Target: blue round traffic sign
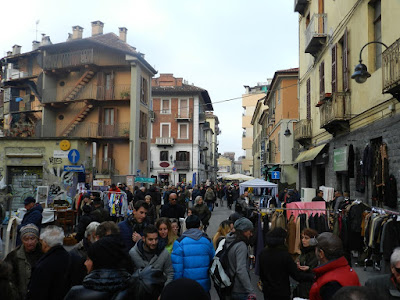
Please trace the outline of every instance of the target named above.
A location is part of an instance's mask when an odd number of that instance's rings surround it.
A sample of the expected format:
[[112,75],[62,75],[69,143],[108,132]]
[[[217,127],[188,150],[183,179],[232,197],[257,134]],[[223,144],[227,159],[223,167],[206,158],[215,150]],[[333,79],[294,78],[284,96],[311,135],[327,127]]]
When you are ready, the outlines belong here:
[[68,158],[71,163],[75,164],[79,161],[80,157],[80,154],[78,150],[74,149],[73,149],[71,150],[70,150],[68,154]]

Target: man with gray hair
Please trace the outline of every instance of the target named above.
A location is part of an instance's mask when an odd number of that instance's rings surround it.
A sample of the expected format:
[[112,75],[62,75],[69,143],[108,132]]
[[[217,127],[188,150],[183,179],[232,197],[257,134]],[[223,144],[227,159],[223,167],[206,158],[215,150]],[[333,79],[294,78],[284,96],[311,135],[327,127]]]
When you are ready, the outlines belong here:
[[384,299],[400,299],[400,292],[399,288],[400,284],[400,247],[395,248],[390,258],[390,263],[391,273],[377,276],[372,278],[368,279],[365,285],[375,290],[378,295]]
[[70,256],[63,246],[64,233],[62,228],[55,226],[47,226],[41,233],[40,238],[42,245],[42,251],[45,253],[38,262],[32,273],[31,279],[28,288],[26,300],[34,300],[38,299],[43,300],[62,300],[67,293],[70,287],[70,268],[71,260]]
[[96,231],[100,223],[96,222],[91,222],[86,228],[83,239],[79,243],[73,247],[69,253],[71,257],[71,263],[72,261],[71,270],[71,286],[80,285],[87,274],[87,270],[84,264],[87,258],[87,252],[90,246],[97,240],[96,235]]

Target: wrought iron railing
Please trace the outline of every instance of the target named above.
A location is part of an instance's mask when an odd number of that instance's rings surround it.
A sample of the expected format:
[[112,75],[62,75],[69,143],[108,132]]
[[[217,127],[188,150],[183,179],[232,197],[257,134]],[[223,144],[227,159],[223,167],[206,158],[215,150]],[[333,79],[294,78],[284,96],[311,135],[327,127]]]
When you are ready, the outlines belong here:
[[62,68],[80,66],[90,64],[95,64],[94,49],[85,49],[81,50],[56,54],[50,54],[44,57],[43,67],[45,70],[58,69]]
[[306,49],[314,37],[322,37],[327,36],[327,15],[325,14],[313,14],[313,15],[306,29],[305,34],[306,38],[305,41]]
[[188,170],[186,169],[189,169],[190,165],[190,161],[175,161],[175,167],[179,170],[184,169]]

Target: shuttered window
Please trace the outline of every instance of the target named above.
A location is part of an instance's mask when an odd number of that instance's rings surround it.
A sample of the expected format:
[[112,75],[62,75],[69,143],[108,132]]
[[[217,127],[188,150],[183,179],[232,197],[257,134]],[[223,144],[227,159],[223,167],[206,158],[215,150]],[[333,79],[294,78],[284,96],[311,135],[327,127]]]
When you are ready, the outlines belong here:
[[332,57],[332,93],[337,92],[337,44],[336,44],[332,47],[331,51]]
[[310,77],[307,81],[306,86],[306,93],[307,111],[307,119],[310,120],[311,120],[311,88]]
[[325,71],[324,61],[322,61],[319,67],[319,73],[320,91],[320,99],[326,98],[325,97],[325,75],[324,71]]
[[141,142],[140,145],[140,160],[142,161],[147,160],[147,142]]
[[348,58],[349,49],[348,44],[348,32],[346,27],[343,38],[343,53],[342,57],[343,73],[343,91],[347,92],[348,90],[349,92],[349,77]]

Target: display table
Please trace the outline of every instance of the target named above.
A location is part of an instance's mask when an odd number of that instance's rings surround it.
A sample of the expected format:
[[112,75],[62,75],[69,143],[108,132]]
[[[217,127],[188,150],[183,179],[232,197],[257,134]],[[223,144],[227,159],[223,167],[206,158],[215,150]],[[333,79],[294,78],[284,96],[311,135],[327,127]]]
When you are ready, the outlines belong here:
[[[48,208],[45,208],[42,213],[42,224],[50,223],[55,221],[56,219],[56,210]],[[26,213],[26,209],[24,208],[19,208],[16,215],[18,218],[23,219],[23,218]]]

